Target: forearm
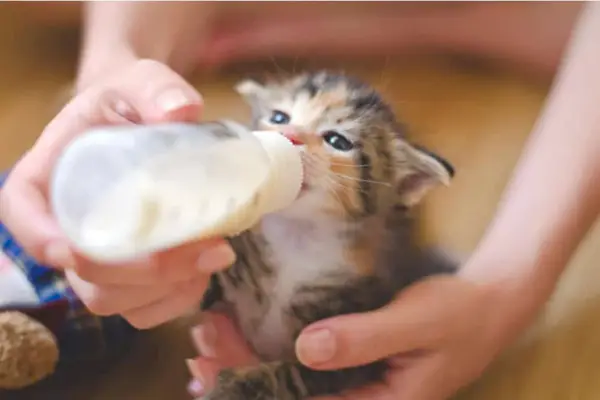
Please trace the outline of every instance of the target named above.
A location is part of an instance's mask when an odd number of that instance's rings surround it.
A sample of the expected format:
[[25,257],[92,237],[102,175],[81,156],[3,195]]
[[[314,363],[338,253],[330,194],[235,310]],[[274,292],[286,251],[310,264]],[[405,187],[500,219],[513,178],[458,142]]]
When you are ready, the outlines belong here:
[[85,4],[84,21],[84,31],[77,82],[78,88],[82,88],[111,71],[136,59],[149,58],[165,63],[178,72],[185,73],[192,67],[204,32],[208,29],[210,14],[214,8],[210,2],[89,2]]
[[486,235],[462,272],[465,276],[497,284],[520,298],[524,308],[532,312],[546,301],[554,289],[557,281],[579,244],[595,221],[600,211],[600,111],[600,47],[596,44],[600,34],[600,5],[590,2],[574,33],[569,51],[543,112],[526,147],[500,208]]

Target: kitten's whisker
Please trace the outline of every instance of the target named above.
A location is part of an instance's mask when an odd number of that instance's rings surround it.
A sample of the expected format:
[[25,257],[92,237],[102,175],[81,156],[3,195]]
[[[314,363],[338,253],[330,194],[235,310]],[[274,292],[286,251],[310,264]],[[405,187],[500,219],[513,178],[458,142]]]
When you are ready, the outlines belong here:
[[[340,205],[344,206],[342,205],[344,204],[340,196],[337,192],[335,187],[332,187],[328,185],[324,188],[328,191],[327,192],[331,193],[335,201],[337,201]],[[338,183],[333,180],[329,179],[328,180],[327,184],[333,184],[333,186],[334,186]]]
[[337,182],[333,182],[337,188],[340,188],[346,190],[352,191],[354,192],[355,191],[359,193],[363,193],[368,194],[368,191],[365,190],[360,187],[356,187],[352,186],[344,185]]
[[284,69],[276,62],[275,57],[271,56],[270,59],[274,66],[278,69],[280,74],[284,76],[287,75],[287,71]]
[[340,178],[352,180],[360,182],[367,182],[372,183],[379,184],[390,187],[392,186],[390,183],[386,182],[378,181],[374,180],[370,180],[359,178],[353,177],[346,175],[336,173],[333,175]]
[[354,186],[348,185],[338,181],[334,178],[330,176],[326,176],[328,184],[332,184],[340,188],[341,188],[353,191],[357,191],[361,193],[367,193],[367,191],[363,189],[359,186]]
[[345,163],[340,163],[330,162],[329,164],[332,166],[336,166],[349,167],[353,166],[358,167],[365,167],[369,165],[367,164],[363,164]]

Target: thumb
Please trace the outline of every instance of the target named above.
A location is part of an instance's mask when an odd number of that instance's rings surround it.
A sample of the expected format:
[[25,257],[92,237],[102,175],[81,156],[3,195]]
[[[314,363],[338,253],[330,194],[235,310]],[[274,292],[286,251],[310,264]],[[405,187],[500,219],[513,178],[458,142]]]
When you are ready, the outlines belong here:
[[140,60],[124,74],[118,77],[118,81],[112,82],[111,86],[115,87],[125,99],[139,114],[143,123],[170,122],[194,122],[198,120],[203,106],[202,98],[196,89],[177,73],[162,63],[151,60]]
[[211,358],[218,361],[223,367],[230,367],[243,366],[257,364],[259,361],[252,352],[249,346],[232,321],[225,315],[212,312],[205,312],[202,324],[192,329],[192,338],[198,350],[203,356]]
[[386,309],[365,314],[358,314],[338,317],[314,324],[303,331],[296,342],[296,352],[299,360],[310,368],[323,370],[344,368],[362,365],[388,357],[399,352],[417,349],[421,344],[419,336],[409,324],[403,325],[398,322],[399,316],[390,309]]
[[398,354],[418,352],[426,349],[439,341],[439,337],[442,333],[438,327],[444,308],[435,294],[431,292],[433,282],[424,281],[406,289],[396,300],[381,309],[367,313],[344,315],[320,321],[306,328],[297,339],[296,346],[297,356],[302,363],[314,369],[337,369],[362,365]]

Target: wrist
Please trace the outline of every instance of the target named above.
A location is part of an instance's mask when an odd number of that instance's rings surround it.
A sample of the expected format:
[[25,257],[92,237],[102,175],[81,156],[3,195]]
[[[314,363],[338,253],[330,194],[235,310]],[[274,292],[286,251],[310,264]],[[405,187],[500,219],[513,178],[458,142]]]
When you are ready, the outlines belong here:
[[488,245],[483,243],[466,263],[459,273],[462,278],[472,282],[479,286],[484,294],[483,298],[488,304],[490,323],[486,324],[489,330],[488,334],[498,346],[499,351],[519,338],[521,334],[533,324],[548,302],[554,291],[558,281],[558,275],[549,274],[542,260],[533,260],[525,254],[509,252],[500,253],[497,246]]

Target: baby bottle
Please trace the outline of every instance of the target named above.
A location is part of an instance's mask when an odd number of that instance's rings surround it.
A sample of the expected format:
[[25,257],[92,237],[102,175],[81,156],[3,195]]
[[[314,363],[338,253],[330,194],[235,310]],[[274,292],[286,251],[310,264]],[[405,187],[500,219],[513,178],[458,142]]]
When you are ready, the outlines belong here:
[[99,261],[122,261],[169,248],[194,240],[215,237],[232,236],[253,226],[262,216],[285,208],[297,198],[301,188],[303,177],[302,161],[297,147],[281,134],[271,131],[253,132],[231,120],[196,124],[129,125],[96,128],[80,136],[68,145],[57,161],[50,184],[50,199],[54,214],[63,231],[81,253]]

